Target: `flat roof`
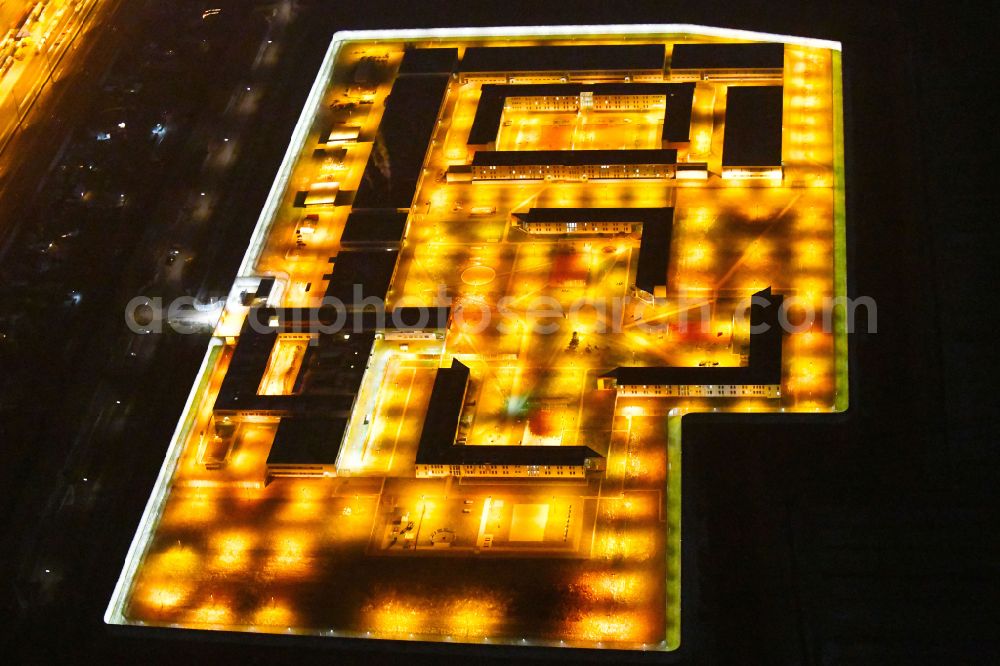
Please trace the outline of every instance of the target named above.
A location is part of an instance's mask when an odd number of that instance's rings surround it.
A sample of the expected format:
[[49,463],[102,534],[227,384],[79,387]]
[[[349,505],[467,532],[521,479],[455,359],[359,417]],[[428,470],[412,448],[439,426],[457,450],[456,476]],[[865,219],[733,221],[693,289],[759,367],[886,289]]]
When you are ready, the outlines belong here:
[[454,359],[450,368],[438,368],[435,378],[427,408],[416,457],[416,464],[445,464],[454,445],[470,377],[469,367]]
[[459,69],[466,72],[590,71],[597,70],[616,71],[663,70],[666,49],[663,44],[632,44],[628,45],[522,46],[498,47],[467,47]]
[[396,307],[387,312],[368,310],[345,313],[344,309],[328,305],[315,308],[261,308],[262,319],[266,321],[272,316],[277,317],[277,331],[282,332],[311,332],[310,325],[316,325],[327,328],[330,333],[364,333],[380,331],[411,331],[442,330],[447,328],[451,319],[451,308],[444,306],[439,307],[429,306]]
[[495,465],[584,466],[587,460],[605,457],[587,446],[536,446],[452,445],[447,453],[447,459],[437,463],[422,463],[420,464]]
[[388,251],[383,249],[365,250],[343,250],[333,259],[333,267],[324,297],[337,299],[346,306],[358,305],[362,299],[369,298],[384,299],[391,283],[399,253],[394,249]]
[[674,46],[669,67],[675,69],[782,69],[784,62],[784,44],[780,43],[679,43]]
[[253,296],[254,299],[259,299],[265,302],[269,297],[276,283],[276,278],[273,276],[263,276],[260,280]]
[[631,165],[635,164],[648,165],[676,165],[676,149],[650,149],[648,150],[554,150],[532,151],[478,151],[474,154],[472,166],[494,166],[551,165],[571,166],[588,165]]
[[375,331],[353,332],[347,340],[341,335],[319,333],[314,343],[307,346],[290,395],[258,395],[258,389],[267,369],[273,347],[280,331],[269,324],[274,308],[251,308],[243,325],[214,405],[214,410],[229,412],[263,412],[286,415],[348,416],[360,386],[375,337]]
[[[484,84],[481,88],[481,92],[473,121],[467,141],[468,144],[486,144],[496,140],[502,116],[506,98],[510,96],[516,96],[516,93],[504,91],[505,88],[531,88],[535,86],[519,85],[510,86],[490,84]],[[535,93],[541,95],[546,93]]]
[[409,208],[415,195],[424,160],[448,84],[450,75],[434,75],[397,77],[385,105],[385,110],[378,129],[371,155],[366,166],[353,203],[357,208]]
[[440,47],[442,48],[409,48],[405,52],[398,72],[398,76],[426,74],[449,74],[454,71],[458,62],[458,48]]
[[635,281],[636,287],[652,294],[657,286],[666,286],[672,237],[673,208],[662,208],[660,209],[646,209],[647,215],[644,219]]
[[782,120],[783,86],[729,86],[727,93],[722,166],[780,166],[782,162]]
[[451,320],[451,308],[447,306],[434,307],[414,306],[410,307],[396,307],[386,315],[383,329],[396,331],[417,330],[426,330],[430,329],[443,330],[447,329]]
[[280,465],[331,465],[336,462],[349,420],[344,418],[300,417],[283,417],[280,421],[266,461],[267,466]]
[[750,370],[750,380],[746,383],[761,384],[780,384],[781,377],[783,333],[780,323],[779,312],[783,302],[783,295],[772,294],[770,287],[753,295],[759,300],[763,300],[763,304],[752,304],[750,316],[751,327],[761,327],[766,329],[756,333],[751,333],[749,342],[748,363]]
[[669,84],[666,102],[665,115],[662,136],[665,140],[672,142],[690,142],[690,131],[695,87],[694,83]]
[[483,84],[481,93],[467,144],[486,144],[496,139],[507,97],[576,96],[583,92],[592,92],[597,95],[664,95],[666,99],[663,138],[673,142],[689,141],[691,113],[695,83],[569,83],[565,84]]
[[395,209],[355,209],[349,215],[340,239],[341,246],[346,247],[354,245],[369,245],[378,244],[388,247],[398,247],[403,237],[406,225],[407,212],[400,212]]
[[640,243],[636,281],[636,286],[649,293],[653,293],[656,286],[666,285],[672,237],[673,208],[532,208],[526,213],[519,213],[514,215],[527,223],[564,222],[636,222],[642,224],[642,233]]
[[295,385],[297,396],[271,396],[305,403],[296,412],[327,416],[347,416],[359,391],[368,360],[374,345],[375,337],[374,332],[352,333],[347,340],[341,335],[320,335],[316,344],[308,346]]
[[[262,330],[251,325],[250,313],[254,313],[258,309],[252,307],[244,323],[214,404],[214,410],[237,410],[253,408],[259,385],[266,371],[272,349],[277,339],[278,331],[265,328]],[[268,319],[264,318],[263,323],[266,328]]]
[[765,331],[750,333],[748,365],[737,367],[678,367],[656,366],[645,367],[621,366],[603,376],[616,378],[619,385],[776,385],[781,383],[782,346],[783,338],[778,315],[784,296],[772,294],[769,287],[753,295],[754,300],[761,302],[751,304],[750,323],[752,328],[766,327]]

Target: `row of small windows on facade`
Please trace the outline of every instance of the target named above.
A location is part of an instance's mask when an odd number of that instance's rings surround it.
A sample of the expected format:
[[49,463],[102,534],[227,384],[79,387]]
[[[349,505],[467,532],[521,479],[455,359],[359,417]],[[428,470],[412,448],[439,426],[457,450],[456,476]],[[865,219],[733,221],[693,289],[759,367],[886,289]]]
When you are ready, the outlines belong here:
[[734,396],[741,395],[766,395],[777,388],[776,386],[762,385],[618,385],[618,389],[621,393],[640,395],[656,394],[685,396],[692,395],[715,395],[719,396],[728,395]]
[[527,179],[548,177],[576,177],[585,176],[593,178],[629,178],[634,177],[663,178],[672,176],[673,172],[669,165],[583,165],[579,166],[551,165],[522,165],[518,167],[510,167],[490,165],[486,166],[474,166],[473,171],[474,178]]
[[[580,105],[580,96],[533,96],[531,97],[508,97],[505,102],[505,107],[512,110],[551,110],[556,111],[577,109]],[[597,95],[592,98],[594,106],[604,110],[620,110],[645,111],[655,105],[663,105],[665,101],[665,95],[634,95],[623,94],[619,95]]]
[[558,475],[573,474],[582,469],[576,466],[516,465],[502,465],[498,466],[488,465],[469,465],[465,466],[457,465],[430,465],[430,473],[444,474],[446,466],[451,475],[460,475],[466,472],[476,472],[487,475],[508,475],[514,473],[521,473],[545,475]]
[[631,233],[634,229],[634,225],[630,223],[586,222],[549,222],[543,223],[529,222],[522,224],[525,230],[531,232],[545,232],[568,233],[576,232]]

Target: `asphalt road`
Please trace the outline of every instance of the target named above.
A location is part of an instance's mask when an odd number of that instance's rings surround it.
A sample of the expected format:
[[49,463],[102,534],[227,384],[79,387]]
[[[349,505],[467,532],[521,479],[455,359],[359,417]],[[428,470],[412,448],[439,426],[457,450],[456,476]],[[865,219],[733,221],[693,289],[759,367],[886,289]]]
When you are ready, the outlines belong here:
[[0,199],[4,204],[0,209],[0,262],[13,242],[45,181],[46,177],[69,137],[69,133],[91,108],[101,77],[118,52],[130,28],[129,19],[135,17],[141,4],[130,8],[134,13],[121,13],[121,0],[108,0],[97,5],[86,23],[52,73],[50,81],[41,91],[32,108],[22,122],[0,151]]

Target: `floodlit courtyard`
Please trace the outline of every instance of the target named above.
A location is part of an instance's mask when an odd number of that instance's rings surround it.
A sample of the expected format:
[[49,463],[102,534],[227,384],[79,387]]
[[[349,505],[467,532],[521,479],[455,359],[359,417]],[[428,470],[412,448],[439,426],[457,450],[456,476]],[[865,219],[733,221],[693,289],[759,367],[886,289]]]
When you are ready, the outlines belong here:
[[528,112],[513,112],[505,114],[496,142],[497,150],[603,150],[648,149],[659,147],[662,125],[662,111],[658,113],[623,113],[605,112],[582,116],[576,113]]

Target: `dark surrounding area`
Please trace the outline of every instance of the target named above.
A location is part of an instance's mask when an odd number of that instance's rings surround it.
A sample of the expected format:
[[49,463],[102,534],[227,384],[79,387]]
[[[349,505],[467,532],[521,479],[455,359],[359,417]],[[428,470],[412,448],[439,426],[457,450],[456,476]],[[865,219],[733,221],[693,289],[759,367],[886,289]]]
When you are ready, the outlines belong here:
[[[998,422],[990,405],[996,369],[988,286],[999,262],[993,236],[998,189],[987,183],[997,112],[985,99],[998,77],[994,35],[1000,11],[983,3],[764,2],[492,3],[300,2],[286,26],[266,3],[227,1],[170,3],[128,0],[113,13],[77,76],[58,83],[45,113],[20,137],[30,149],[24,166],[0,172],[0,377],[0,568],[3,572],[0,647],[7,663],[405,663],[611,660],[695,664],[921,664],[996,663],[1000,654],[993,609],[997,602],[996,489]],[[219,294],[231,283],[293,125],[331,34],[338,29],[477,25],[672,22],[721,26],[842,40],[846,99],[850,292],[878,301],[878,332],[853,335],[850,412],[838,418],[686,417],[684,424],[683,645],[677,653],[644,655],[495,649],[458,657],[446,646],[270,639],[176,631],[153,634],[109,630],[101,618],[208,337],[168,335],[135,343],[122,324],[123,303],[136,294]],[[239,158],[226,170],[205,171],[224,138],[240,142]],[[269,68],[253,69],[256,48],[270,33],[282,49]],[[232,91],[247,89],[246,113],[231,117]],[[213,201],[205,222],[198,223],[202,191]],[[210,5],[224,8],[215,23],[199,19]],[[161,143],[147,135],[156,122],[169,128]]]

